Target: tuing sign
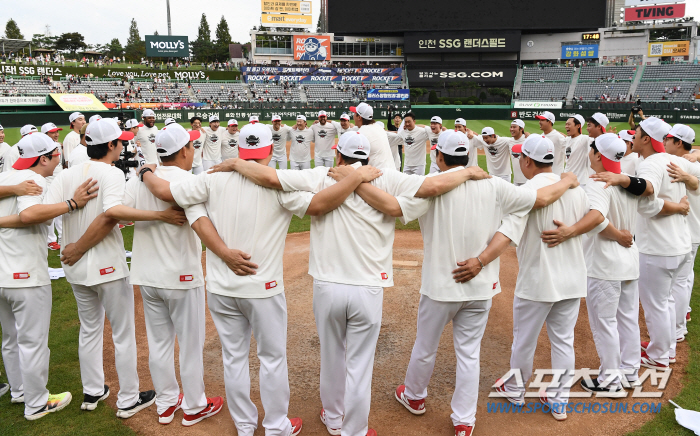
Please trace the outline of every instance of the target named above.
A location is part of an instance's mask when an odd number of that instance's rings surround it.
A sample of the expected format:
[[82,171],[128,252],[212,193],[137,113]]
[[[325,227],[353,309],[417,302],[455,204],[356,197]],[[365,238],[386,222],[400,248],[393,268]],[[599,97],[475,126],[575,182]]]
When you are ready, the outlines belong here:
[[521,31],[456,31],[454,32],[407,32],[404,36],[404,53],[457,53],[480,52],[516,52],[521,50]]
[[624,21],[631,21],[660,20],[668,19],[681,18],[685,16],[685,11],[686,5],[681,3],[682,4],[667,4],[655,6],[649,6],[626,8],[624,14]]
[[470,81],[480,83],[496,84],[501,83],[505,84],[514,82],[517,73],[517,69],[514,65],[513,67],[472,68],[409,68],[407,71],[408,79],[411,84],[417,83],[436,82]]
[[145,35],[146,53],[147,57],[190,57],[189,45],[187,36],[172,36],[150,35]]

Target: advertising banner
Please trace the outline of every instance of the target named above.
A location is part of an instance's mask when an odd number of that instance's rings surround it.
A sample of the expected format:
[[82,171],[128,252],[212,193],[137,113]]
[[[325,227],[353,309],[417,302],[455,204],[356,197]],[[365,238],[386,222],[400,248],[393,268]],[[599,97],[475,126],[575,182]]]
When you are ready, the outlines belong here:
[[190,57],[188,38],[187,36],[172,36],[150,35],[145,35],[146,53],[147,57]]
[[0,106],[42,106],[47,105],[46,97],[42,96],[11,97],[0,97]]
[[626,8],[624,14],[624,21],[630,21],[660,20],[676,18],[681,18],[685,16],[686,4],[675,4],[667,5],[653,6],[649,6]]
[[456,31],[454,32],[406,32],[404,38],[404,52],[409,53],[456,53],[479,52],[519,52],[521,47],[521,31]]
[[39,66],[6,64],[0,66],[0,73],[8,75],[39,76],[51,76],[54,80],[69,75],[75,75],[80,76],[91,75],[95,78],[122,78],[126,79],[135,78],[149,79],[160,78],[171,80],[219,80],[240,80],[240,73],[236,71],[194,70],[184,68],[167,70],[168,69],[125,68],[119,64],[114,64],[115,67],[82,67],[73,65],[61,66]]
[[403,72],[401,68],[337,68],[323,67],[319,68],[313,67],[252,67],[242,66],[241,71],[243,75],[257,75],[261,74],[274,75],[329,75],[358,74],[365,75],[369,74],[376,75],[386,75],[391,76],[396,75],[401,76]]
[[690,41],[673,41],[671,42],[661,42],[649,43],[648,52],[648,57],[677,56],[689,56],[690,52]]
[[331,60],[331,54],[330,43],[331,39],[330,35],[322,34],[316,35],[293,35],[293,44],[294,60],[314,60],[316,61]]
[[599,46],[596,44],[590,44],[586,45],[566,45],[562,46],[561,53],[561,59],[597,59]]
[[50,97],[65,111],[73,112],[74,111],[97,111],[108,110],[93,94],[49,94]]
[[310,15],[273,14],[262,14],[261,19],[261,24],[266,27],[287,27],[302,28],[311,27],[313,24],[312,16]]
[[517,67],[498,67],[486,69],[474,68],[464,68],[460,69],[450,68],[441,69],[437,68],[412,68],[407,70],[408,79],[411,84],[417,83],[434,82],[470,81],[474,82],[492,84],[501,83],[505,84],[508,83],[512,84],[515,79],[517,72]]
[[261,9],[262,13],[277,13],[300,14],[311,14],[312,10],[311,1],[283,0],[261,0]]
[[562,109],[562,101],[556,102],[552,102],[536,101],[538,102],[530,101],[522,101],[516,100],[514,103],[514,108],[519,109],[531,108],[534,109]]
[[410,93],[408,89],[370,89],[367,93],[367,100],[409,100],[410,96]]
[[249,75],[242,76],[247,83],[268,81],[295,82],[299,82],[307,84],[312,83],[333,83],[338,82],[351,84],[371,82],[377,82],[384,83],[401,81],[401,76],[378,76],[374,75],[332,76],[294,75]]

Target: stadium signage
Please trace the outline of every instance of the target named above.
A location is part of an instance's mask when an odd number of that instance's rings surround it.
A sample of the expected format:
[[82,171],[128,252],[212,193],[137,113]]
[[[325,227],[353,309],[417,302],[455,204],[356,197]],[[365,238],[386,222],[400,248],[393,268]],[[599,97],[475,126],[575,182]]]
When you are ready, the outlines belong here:
[[146,53],[147,57],[190,57],[188,38],[187,36],[172,36],[150,35],[145,35]]
[[521,47],[521,31],[465,31],[463,32],[406,32],[404,38],[404,52],[409,53],[454,53],[477,52],[518,52]]
[[588,45],[566,45],[562,46],[561,53],[561,59],[597,59],[599,46],[596,44],[592,44]]
[[158,69],[101,68],[93,67],[84,67],[68,66],[62,67],[7,65],[0,65],[0,73],[8,75],[37,76],[50,76],[55,79],[69,75],[76,75],[83,76],[86,74],[91,75],[95,78],[122,78],[126,79],[137,78],[142,78],[149,79],[160,78],[172,80],[205,80],[208,78],[212,80],[240,80],[239,75],[237,71],[224,71],[176,69],[172,70]]
[[671,5],[649,6],[640,7],[626,8],[624,19],[626,21],[635,21],[658,20],[678,18],[684,17],[686,5],[684,4],[675,4]]
[[483,69],[469,69],[471,68],[457,69],[419,68],[407,70],[409,82],[414,83],[436,82],[447,81],[470,81],[482,83],[512,83],[515,79],[517,72],[516,67],[504,67],[500,68],[487,70]]
[[514,101],[514,108],[517,109],[562,109],[562,102],[556,102],[534,101]]
[[26,96],[24,97],[0,97],[0,106],[41,106],[46,105],[46,97],[42,96]]
[[673,41],[671,42],[663,42],[649,43],[648,52],[648,57],[677,56],[689,56],[690,52],[690,41]]
[[330,44],[331,36],[326,34],[313,34],[309,35],[293,35],[293,44],[294,60],[331,60],[331,53]]
[[659,4],[666,3],[684,3],[686,0],[625,0],[625,6],[642,6]]
[[311,14],[311,1],[279,0],[261,0],[261,9],[262,13],[280,13],[303,14]]
[[582,41],[586,41],[591,40],[596,41],[600,40],[600,33],[596,33],[583,33],[582,36]]
[[312,26],[312,16],[310,15],[273,14],[268,14],[264,13],[261,17],[261,22],[264,27],[284,27],[303,28]]
[[367,100],[409,100],[410,96],[410,93],[408,89],[370,89],[367,93]]

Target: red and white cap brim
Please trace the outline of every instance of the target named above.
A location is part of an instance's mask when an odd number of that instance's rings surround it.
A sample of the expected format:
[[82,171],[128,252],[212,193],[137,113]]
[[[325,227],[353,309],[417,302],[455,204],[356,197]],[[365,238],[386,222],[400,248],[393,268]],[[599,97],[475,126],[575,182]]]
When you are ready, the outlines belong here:
[[239,147],[239,157],[244,160],[250,160],[263,159],[269,155],[271,150],[272,145],[253,149],[250,149]]

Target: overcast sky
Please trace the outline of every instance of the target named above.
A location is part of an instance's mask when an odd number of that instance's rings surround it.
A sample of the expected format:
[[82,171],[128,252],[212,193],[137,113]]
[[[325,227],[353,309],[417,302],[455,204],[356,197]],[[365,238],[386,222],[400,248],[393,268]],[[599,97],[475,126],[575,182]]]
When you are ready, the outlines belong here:
[[[64,0],[52,7],[42,8],[24,8],[7,6],[16,2],[10,0],[0,0],[0,9],[4,13],[0,17],[2,33],[7,19],[12,18],[17,22],[22,33],[29,40],[34,33],[45,33],[48,24],[52,35],[77,31],[85,36],[85,42],[89,44],[105,44],[115,37],[125,46],[131,18],[136,18],[141,37],[157,30],[162,35],[167,35],[166,0],[121,0],[117,2],[86,2],[82,0]],[[187,35],[192,40],[196,38],[201,14],[206,13],[213,39],[216,26],[223,14],[228,22],[233,40],[244,43],[250,41],[249,30],[254,26],[260,26],[261,0],[210,0],[200,1],[170,0],[172,27],[172,35]],[[686,0],[686,15],[700,19],[700,0]],[[310,0],[313,4],[313,31],[317,22],[320,5],[320,0]]]

